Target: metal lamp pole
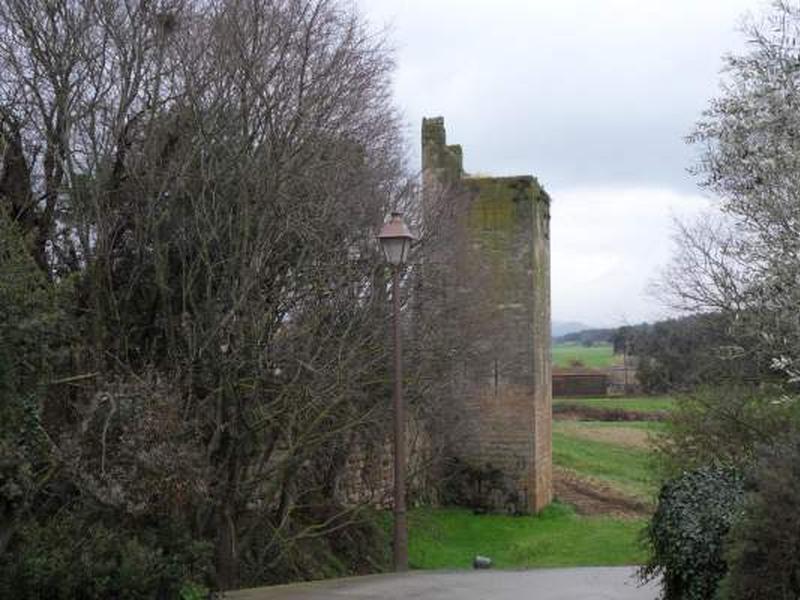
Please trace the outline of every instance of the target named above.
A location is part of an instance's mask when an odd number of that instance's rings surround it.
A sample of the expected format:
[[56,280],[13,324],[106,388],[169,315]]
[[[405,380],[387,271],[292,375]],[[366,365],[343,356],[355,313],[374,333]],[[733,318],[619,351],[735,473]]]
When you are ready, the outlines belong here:
[[400,321],[400,271],[407,257],[413,238],[402,218],[401,213],[394,212],[388,222],[383,227],[378,237],[380,241],[387,261],[393,268],[393,283],[392,287],[393,305],[394,376],[393,389],[394,449],[394,500],[393,513],[394,517],[393,560],[395,571],[406,571],[408,567],[408,541],[406,507],[406,454],[405,431],[405,409],[402,393],[402,355]]
[[395,571],[406,571],[408,567],[408,542],[406,504],[406,484],[405,409],[402,393],[402,353],[400,329],[400,298],[399,294],[400,266],[395,266],[393,276],[393,326],[394,348],[394,381],[393,392],[394,426],[394,528],[393,546],[394,566]]

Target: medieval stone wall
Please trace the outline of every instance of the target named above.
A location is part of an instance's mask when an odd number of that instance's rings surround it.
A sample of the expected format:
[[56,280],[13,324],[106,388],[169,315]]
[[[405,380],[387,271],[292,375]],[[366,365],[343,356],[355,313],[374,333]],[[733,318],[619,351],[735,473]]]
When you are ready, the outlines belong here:
[[[391,508],[393,504],[394,476],[393,463],[393,439],[389,435],[380,443],[374,443],[369,446],[356,443],[348,451],[346,463],[336,486],[336,499],[345,505],[367,504],[384,508]],[[432,478],[437,458],[434,445],[425,426],[412,415],[408,419],[406,436],[407,476],[407,487],[411,501],[435,502],[438,498],[436,483]]]
[[455,407],[462,426],[455,429],[451,440],[454,455],[475,467],[499,469],[507,480],[514,500],[498,499],[499,504],[515,503],[521,510],[538,511],[551,501],[551,442],[550,309],[549,226],[549,198],[533,176],[503,177],[470,177],[463,173],[461,146],[447,145],[443,118],[423,119],[422,138],[423,175],[426,202],[432,201],[434,187],[463,200],[466,213],[461,232],[466,241],[461,256],[448,258],[449,272],[444,285],[474,310],[460,311],[452,317],[464,319],[463,330],[470,332],[469,349],[452,359],[463,363],[457,371],[463,379],[453,386],[454,397],[445,399]]

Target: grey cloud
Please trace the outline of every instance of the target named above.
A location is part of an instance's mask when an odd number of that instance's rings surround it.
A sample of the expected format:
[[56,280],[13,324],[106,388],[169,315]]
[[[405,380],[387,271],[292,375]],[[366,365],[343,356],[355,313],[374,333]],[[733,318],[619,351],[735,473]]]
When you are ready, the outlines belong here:
[[[390,36],[398,50],[395,88],[398,103],[407,118],[410,147],[418,165],[419,126],[422,116],[445,115],[450,142],[463,144],[467,170],[501,174],[534,173],[566,210],[580,198],[584,209],[562,213],[570,222],[558,223],[561,208],[554,212],[553,257],[560,271],[554,271],[554,317],[561,319],[619,321],[635,313],[637,319],[658,309],[642,296],[644,273],[654,273],[669,256],[670,207],[675,201],[685,209],[699,204],[695,183],[686,171],[695,152],[682,142],[718,87],[722,55],[742,48],[744,41],[737,29],[745,12],[765,6],[763,0],[425,0],[362,0],[361,5],[374,23],[390,23]],[[616,193],[623,194],[639,216],[634,220],[615,204],[617,217],[610,222],[601,205]],[[569,263],[588,265],[608,273],[603,280],[582,281],[569,279]],[[609,225],[618,229],[601,247],[579,243],[578,237],[594,230],[601,240]],[[600,190],[604,200],[592,203],[592,190]],[[595,298],[592,308],[585,305],[585,297]]]

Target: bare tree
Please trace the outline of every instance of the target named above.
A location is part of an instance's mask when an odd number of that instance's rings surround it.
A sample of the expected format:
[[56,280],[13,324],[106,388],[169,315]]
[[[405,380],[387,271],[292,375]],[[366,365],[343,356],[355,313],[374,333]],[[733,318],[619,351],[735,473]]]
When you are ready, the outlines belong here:
[[727,57],[726,76],[721,95],[714,99],[690,139],[703,152],[696,170],[702,185],[720,197],[721,217],[704,217],[693,225],[679,225],[677,233],[678,252],[663,279],[662,289],[672,305],[687,311],[713,311],[728,314],[731,324],[752,340],[759,339],[753,355],[770,358],[773,366],[795,381],[798,374],[800,323],[796,309],[800,296],[800,204],[796,201],[800,192],[800,111],[798,45],[800,29],[800,4],[780,0],[772,3],[772,11],[761,21],[752,21],[746,29],[752,48],[744,55]]
[[[67,407],[57,385],[41,404],[62,407],[48,428],[64,441],[60,459],[63,471],[97,510],[114,511],[132,523],[143,512],[176,514],[195,536],[214,541],[218,587],[265,581],[297,544],[349,525],[355,508],[337,505],[333,492],[354,438],[380,444],[386,419],[386,276],[373,235],[387,208],[408,192],[397,116],[390,100],[391,57],[382,38],[369,32],[357,14],[330,0],[189,1],[7,0],[0,3],[0,113],[5,145],[0,183],[3,206],[31,241],[31,254],[56,287],[75,280],[74,310],[80,331],[62,375],[70,380]],[[169,481],[171,503],[153,492],[159,481]]]

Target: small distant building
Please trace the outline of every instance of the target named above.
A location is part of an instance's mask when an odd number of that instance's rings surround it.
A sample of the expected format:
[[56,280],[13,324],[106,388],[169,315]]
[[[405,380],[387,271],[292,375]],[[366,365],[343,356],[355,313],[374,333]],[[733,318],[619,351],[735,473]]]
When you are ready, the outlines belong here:
[[571,367],[569,368],[552,368],[552,389],[553,397],[594,397],[607,395],[609,384],[608,372],[584,367]]

